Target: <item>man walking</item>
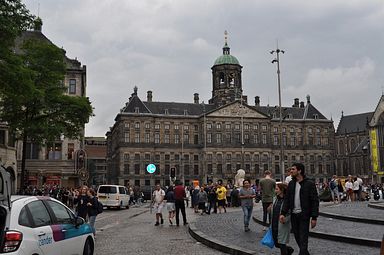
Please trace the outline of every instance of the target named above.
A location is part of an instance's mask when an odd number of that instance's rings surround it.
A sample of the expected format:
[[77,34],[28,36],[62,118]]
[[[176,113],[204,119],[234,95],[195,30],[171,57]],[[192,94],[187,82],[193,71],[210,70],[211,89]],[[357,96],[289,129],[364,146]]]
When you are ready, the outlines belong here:
[[[264,178],[260,180],[260,187],[262,195],[262,199],[263,215],[263,220],[264,226],[267,224],[267,215],[268,217],[268,224],[272,223],[271,222],[271,213],[267,211],[267,208],[272,204],[275,190],[276,182],[275,180],[271,178],[271,172],[267,169],[264,173]],[[268,228],[263,227],[264,232]]]
[[300,255],[305,255],[309,254],[308,250],[308,246],[309,224],[313,229],[316,225],[319,212],[319,201],[315,183],[307,178],[305,175],[305,169],[303,164],[299,163],[294,163],[292,167],[292,174],[293,180],[289,183],[287,192],[281,212],[279,221],[284,224],[286,215],[291,213],[291,219],[292,229],[297,243],[300,249]]
[[188,224],[186,217],[185,206],[184,200],[186,199],[186,193],[185,189],[182,184],[179,180],[176,180],[175,183],[176,187],[174,189],[175,204],[176,210],[176,226],[179,226],[179,215],[180,209],[183,219],[183,224],[186,225]]
[[341,202],[340,196],[338,188],[337,176],[335,175],[333,175],[331,181],[329,183],[329,187],[331,192],[331,196],[334,203],[336,203],[336,202],[335,195],[337,199],[337,202]]
[[156,188],[154,192],[153,193],[153,198],[154,208],[156,212],[156,221],[155,226],[159,226],[159,220],[162,225],[164,222],[162,214],[163,206],[164,203],[163,202],[165,195],[165,191],[161,189],[160,184],[156,184]]
[[244,228],[245,232],[246,232],[250,231],[249,226],[249,222],[252,214],[253,208],[253,200],[256,196],[255,191],[251,188],[250,187],[250,180],[247,179],[243,181],[243,186],[240,190],[239,193],[239,197],[241,200],[241,205],[244,215]]

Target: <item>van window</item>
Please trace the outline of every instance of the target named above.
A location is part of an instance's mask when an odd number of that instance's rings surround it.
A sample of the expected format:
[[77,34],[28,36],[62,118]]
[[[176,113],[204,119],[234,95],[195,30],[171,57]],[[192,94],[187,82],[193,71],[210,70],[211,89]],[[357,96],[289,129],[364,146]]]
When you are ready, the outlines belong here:
[[124,187],[119,187],[119,193],[121,194],[125,194],[125,190]]
[[99,189],[99,193],[107,193],[116,194],[117,192],[117,188],[114,186],[101,186]]

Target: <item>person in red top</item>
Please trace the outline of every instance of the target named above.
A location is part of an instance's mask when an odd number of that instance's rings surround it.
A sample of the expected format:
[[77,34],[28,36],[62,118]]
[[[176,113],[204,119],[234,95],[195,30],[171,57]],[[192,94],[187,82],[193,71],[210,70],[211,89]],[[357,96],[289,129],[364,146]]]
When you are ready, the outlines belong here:
[[186,217],[185,206],[184,200],[186,199],[186,195],[185,190],[182,184],[179,180],[176,180],[175,183],[176,187],[174,189],[175,204],[176,210],[176,226],[179,226],[179,211],[181,210],[182,215],[183,219],[183,224],[186,225],[188,224]]

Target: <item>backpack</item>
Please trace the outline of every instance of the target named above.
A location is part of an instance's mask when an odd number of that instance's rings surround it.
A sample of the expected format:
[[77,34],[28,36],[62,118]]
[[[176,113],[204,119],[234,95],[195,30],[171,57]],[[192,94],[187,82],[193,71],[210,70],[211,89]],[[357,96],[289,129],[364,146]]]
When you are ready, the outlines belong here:
[[103,212],[103,204],[100,202],[99,201],[97,198],[97,214],[99,214]]

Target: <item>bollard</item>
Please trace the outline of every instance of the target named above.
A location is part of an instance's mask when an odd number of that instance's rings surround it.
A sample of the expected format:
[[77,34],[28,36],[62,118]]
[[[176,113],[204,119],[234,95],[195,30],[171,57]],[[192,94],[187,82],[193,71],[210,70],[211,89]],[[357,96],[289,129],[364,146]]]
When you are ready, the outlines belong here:
[[384,234],[383,236],[381,246],[381,248],[380,255],[384,255]]

